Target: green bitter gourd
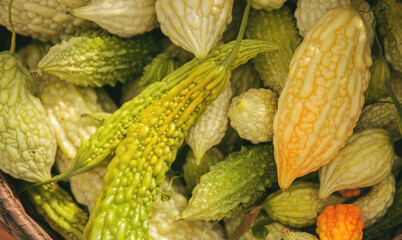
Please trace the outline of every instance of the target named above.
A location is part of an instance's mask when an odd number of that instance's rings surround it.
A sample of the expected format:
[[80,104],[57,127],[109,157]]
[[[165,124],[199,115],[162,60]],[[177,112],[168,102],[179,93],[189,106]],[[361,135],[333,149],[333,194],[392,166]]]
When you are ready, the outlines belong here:
[[[31,91],[32,78],[29,72],[23,65],[21,59],[15,56],[15,37],[16,35],[12,27],[13,36],[10,51],[5,51],[0,53],[0,169],[4,172],[16,178],[32,182],[45,180],[51,177],[50,171],[54,161],[57,145],[53,130],[50,126],[45,110],[39,99],[35,97]],[[11,14],[9,12],[9,21],[12,28]],[[11,1],[9,6],[11,12]]]
[[107,84],[114,86],[118,82],[125,82],[134,75],[141,73],[143,67],[150,62],[153,57],[160,52],[160,48],[154,36],[150,34],[146,34],[127,39],[120,38],[108,33],[104,30],[91,30],[81,31],[57,44],[51,47],[49,51],[38,64],[38,72],[42,71],[51,74],[76,85],[83,86],[100,87]]
[[[184,139],[184,134],[188,129],[198,118],[210,102],[214,100],[227,86],[230,76],[230,71],[238,65],[243,64],[260,51],[276,49],[270,44],[260,42],[260,47],[254,46],[254,50],[243,48],[242,54],[236,55],[239,45],[238,40],[235,49],[220,65],[215,60],[203,62],[191,70],[187,77],[173,87],[159,98],[155,100],[138,114],[138,121],[132,124],[127,130],[127,136],[120,143],[116,149],[115,156],[111,161],[104,179],[105,183],[95,204],[84,232],[84,239],[114,238],[119,239],[147,239],[149,222],[152,215],[150,211],[152,202],[156,200],[160,185],[165,177],[165,173],[170,167],[175,158],[176,154]],[[145,91],[153,87],[151,84]]]

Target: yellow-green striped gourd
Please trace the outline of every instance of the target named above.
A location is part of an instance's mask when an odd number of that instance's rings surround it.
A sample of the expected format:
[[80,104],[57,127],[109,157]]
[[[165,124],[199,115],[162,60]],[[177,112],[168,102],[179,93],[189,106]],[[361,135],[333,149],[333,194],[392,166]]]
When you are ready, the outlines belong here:
[[[32,203],[39,214],[42,215],[49,226],[61,235],[65,240],[81,240],[82,238],[84,229],[88,219],[88,214],[75,202],[70,194],[62,188],[56,184],[49,184],[33,187],[28,187],[23,193]],[[26,186],[26,184],[21,184],[21,186]]]
[[[186,64],[163,79],[175,76],[185,68],[188,75],[176,84],[170,83],[170,90],[162,92],[156,100],[147,95],[152,102],[139,112],[136,120],[127,130],[127,136],[120,142],[115,151],[115,155],[108,166],[108,170],[104,179],[105,183],[95,204],[84,232],[84,239],[112,238],[119,239],[133,238],[138,239],[147,239],[152,202],[156,200],[159,190],[159,186],[165,178],[165,173],[170,167],[176,156],[178,149],[183,142],[185,133],[195,122],[211,102],[219,96],[227,86],[230,76],[230,71],[239,65],[243,64],[260,52],[277,49],[274,44],[254,40],[250,41],[243,41],[241,45],[237,41],[235,51],[231,51],[233,44],[225,45],[217,48],[218,53],[223,59],[219,61],[217,57],[210,58],[189,69]],[[151,84],[143,91],[144,95],[154,89],[158,85]],[[163,80],[155,84],[167,84]],[[228,51],[232,52],[228,58]],[[235,54],[238,49],[239,55]]]
[[[210,63],[211,62],[220,62],[225,59],[235,44],[236,43],[232,42],[227,44],[219,46],[210,53],[207,58],[203,61],[195,58],[165,77],[161,80],[150,85],[135,97],[124,104],[109,117],[104,122],[90,137],[88,141],[83,140],[71,166],[68,170],[46,181],[43,181],[37,184],[43,184],[61,180],[92,169],[104,160],[111,157],[111,154],[115,151],[117,146],[126,136],[127,128],[134,123],[139,121],[139,113],[152,103],[157,100],[177,84],[188,78],[192,70],[202,62]],[[262,51],[273,51],[277,49],[276,45],[271,43],[258,40],[242,40],[242,42],[239,53],[245,60],[253,57]],[[235,60],[230,70],[234,69],[245,61]]]
[[126,39],[120,38],[109,33],[104,30],[99,29],[93,30],[78,31],[75,35],[65,38],[62,42],[58,43],[50,48],[48,53],[44,56],[38,64],[38,72],[45,72],[51,74],[76,85],[81,86],[100,87],[106,85],[114,86],[118,82],[124,83],[133,76],[142,72],[142,68],[151,61],[153,57],[159,53],[160,48],[154,36],[150,34],[146,34]]
[[88,20],[93,22],[109,32],[117,36],[126,38],[145,33],[150,31],[157,27],[157,22],[155,8],[155,0],[100,0],[98,1],[93,1],[89,4],[71,9],[71,14],[79,18]]
[[262,10],[253,10],[250,14],[250,20],[247,27],[246,34],[247,38],[268,40],[276,42],[280,47],[279,52],[274,52],[261,54],[254,59],[254,64],[263,82],[263,86],[271,89],[279,94],[283,87],[289,71],[289,64],[295,50],[301,42],[301,38],[297,31],[295,20],[289,7],[287,6],[283,6],[279,9],[269,12]]

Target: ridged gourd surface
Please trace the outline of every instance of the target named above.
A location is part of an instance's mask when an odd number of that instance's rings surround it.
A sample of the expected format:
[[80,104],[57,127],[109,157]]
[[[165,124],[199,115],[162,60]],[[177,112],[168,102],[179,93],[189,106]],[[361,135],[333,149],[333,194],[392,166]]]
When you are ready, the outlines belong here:
[[331,160],[345,143],[346,139],[351,135],[364,103],[364,92],[367,88],[370,77],[369,68],[372,64],[370,49],[363,22],[357,11],[352,6],[344,6],[329,11],[321,17],[305,37],[293,56],[290,64],[288,77],[278,102],[278,110],[275,116],[273,125],[274,133],[275,158],[277,163],[279,184],[282,189],[287,189],[295,178],[302,176],[314,171]]
[[53,164],[56,151],[56,140],[54,133],[46,116],[45,110],[41,104],[40,100],[33,95],[30,91],[31,77],[29,72],[22,64],[21,60],[7,52],[2,52],[0,55],[0,158],[1,162],[0,166],[1,170],[16,178],[32,182],[49,179],[51,176],[50,171]]

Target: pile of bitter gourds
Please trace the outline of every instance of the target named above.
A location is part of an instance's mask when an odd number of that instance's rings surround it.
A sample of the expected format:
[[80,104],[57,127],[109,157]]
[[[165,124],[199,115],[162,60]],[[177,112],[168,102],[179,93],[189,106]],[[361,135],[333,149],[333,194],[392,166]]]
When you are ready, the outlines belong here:
[[51,1],[3,0],[0,4],[0,19],[3,35],[0,57],[0,170],[13,178],[21,195],[29,199],[51,227],[66,239],[245,239],[306,239],[345,240],[376,239],[383,236],[392,238],[402,225],[402,160],[401,156],[402,106],[402,3],[396,0],[192,0],[97,0]]

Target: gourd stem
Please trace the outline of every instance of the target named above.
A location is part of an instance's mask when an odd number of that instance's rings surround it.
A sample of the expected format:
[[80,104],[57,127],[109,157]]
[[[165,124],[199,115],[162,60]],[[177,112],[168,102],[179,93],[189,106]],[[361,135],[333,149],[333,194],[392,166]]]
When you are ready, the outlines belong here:
[[236,42],[233,48],[227,57],[225,58],[221,64],[222,68],[226,68],[232,64],[239,50],[241,42],[243,38],[246,27],[251,6],[251,1],[253,0],[247,0],[247,4],[243,15],[241,24],[236,40]]
[[[376,32],[374,32],[375,40],[376,43],[378,47],[378,52],[379,50],[378,54],[379,58],[382,58],[383,56],[383,52],[381,44],[378,38],[378,36]],[[374,25],[375,23],[375,21],[373,21],[373,29],[375,29]]]
[[11,9],[13,1],[14,0],[10,0],[8,7],[8,18],[10,26],[10,27],[12,34],[11,45],[10,50],[10,54],[13,55],[15,54],[16,42],[16,34],[13,26],[11,14]]
[[170,55],[171,58],[175,58],[181,53],[183,49],[181,48],[172,53]]
[[402,136],[402,128],[401,124],[402,118],[402,108],[397,97],[395,95],[390,84],[389,80],[387,78],[385,81],[385,85],[392,100],[397,110],[398,114],[398,127],[401,134]]
[[402,136],[393,136],[392,138],[391,136],[391,141],[393,144],[398,141],[402,140]]

